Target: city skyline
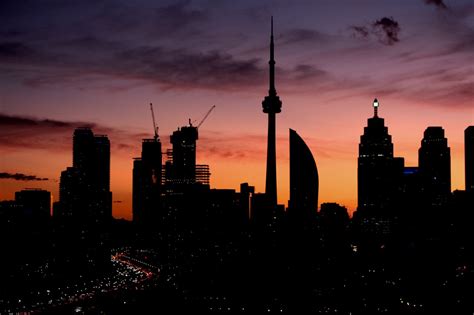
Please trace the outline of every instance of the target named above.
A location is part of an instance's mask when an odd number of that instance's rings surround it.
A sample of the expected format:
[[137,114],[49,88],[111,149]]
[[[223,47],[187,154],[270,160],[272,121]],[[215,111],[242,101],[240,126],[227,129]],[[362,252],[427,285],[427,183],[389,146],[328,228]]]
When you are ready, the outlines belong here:
[[[289,198],[288,143],[287,128],[295,128],[307,142],[317,161],[320,174],[320,202],[339,202],[354,211],[357,200],[357,145],[367,118],[371,116],[371,101],[376,96],[380,101],[380,113],[389,128],[394,146],[394,155],[404,157],[407,166],[418,165],[418,147],[427,126],[443,126],[451,149],[452,169],[452,190],[464,188],[464,129],[474,123],[472,100],[472,65],[467,61],[472,48],[465,40],[472,32],[473,6],[466,1],[446,1],[447,8],[419,2],[396,7],[386,4],[372,7],[354,21],[345,17],[338,22],[320,24],[317,18],[296,23],[283,13],[286,5],[280,4],[274,9],[262,8],[254,33],[242,35],[242,28],[215,19],[216,10],[229,10],[226,4],[211,10],[202,3],[163,4],[153,12],[180,15],[189,23],[176,30],[192,41],[191,28],[197,24],[202,35],[215,36],[212,40],[218,47],[199,46],[196,61],[220,65],[214,73],[199,68],[184,75],[170,60],[160,61],[158,43],[128,39],[123,44],[131,45],[117,51],[129,52],[132,60],[141,52],[143,64],[165,69],[176,76],[176,81],[167,82],[161,77],[132,76],[121,72],[135,65],[126,65],[115,73],[103,68],[86,67],[77,77],[69,72],[79,71],[75,61],[87,64],[90,60],[69,56],[62,65],[46,63],[39,58],[76,47],[96,45],[98,57],[111,56],[103,34],[86,38],[77,28],[72,37],[62,34],[60,39],[77,41],[58,43],[42,55],[35,50],[47,42],[41,30],[34,32],[27,22],[9,20],[7,30],[1,34],[0,65],[6,70],[0,79],[3,87],[0,101],[1,127],[2,171],[9,174],[18,173],[50,179],[30,182],[2,179],[0,199],[13,199],[14,192],[27,187],[37,187],[51,191],[57,201],[60,172],[71,164],[70,150],[72,130],[80,125],[91,125],[97,133],[107,133],[111,142],[111,189],[114,193],[114,217],[131,218],[132,157],[139,157],[141,139],[154,136],[147,103],[154,102],[164,152],[170,147],[169,136],[176,127],[184,125],[189,117],[198,121],[210,106],[216,104],[216,110],[201,131],[197,152],[198,163],[211,164],[211,187],[237,189],[241,182],[247,181],[262,193],[265,188],[265,167],[266,117],[261,114],[260,102],[267,83],[268,16],[274,14],[277,26],[275,37],[278,60],[278,91],[284,96],[285,110],[279,117],[277,128],[277,146],[278,202],[286,204]],[[353,53],[368,69],[353,65],[347,69],[349,52]],[[415,43],[420,37],[430,44],[421,51]],[[409,7],[422,15],[418,20],[403,10]],[[207,24],[227,26],[220,32],[213,32]],[[440,61],[450,64],[445,69],[429,67]],[[231,40],[239,37],[248,39],[241,46]],[[178,42],[166,43],[168,49],[180,47]],[[302,9],[296,5],[287,11],[295,14]],[[337,5],[326,5],[331,17]],[[426,34],[427,26],[436,26],[436,31]],[[443,43],[458,50],[442,50]],[[447,29],[458,30],[453,38]],[[244,19],[239,12],[232,19]],[[200,75],[194,84],[188,79]],[[162,33],[159,42],[167,42]],[[314,16],[321,17],[314,6]],[[390,25],[395,32],[385,32]],[[129,35],[139,30],[131,27]],[[97,20],[101,30],[106,26]],[[64,23],[60,17],[53,21]],[[249,9],[247,2],[241,9]]]
[[474,120],[472,55],[474,51],[474,5],[471,0],[331,1],[252,1],[168,0],[73,0],[65,2],[49,0],[2,1],[0,16],[5,21],[0,29],[0,241],[0,247],[5,257],[0,264],[0,313],[108,314],[175,313],[271,313],[392,314],[473,313],[474,261]]

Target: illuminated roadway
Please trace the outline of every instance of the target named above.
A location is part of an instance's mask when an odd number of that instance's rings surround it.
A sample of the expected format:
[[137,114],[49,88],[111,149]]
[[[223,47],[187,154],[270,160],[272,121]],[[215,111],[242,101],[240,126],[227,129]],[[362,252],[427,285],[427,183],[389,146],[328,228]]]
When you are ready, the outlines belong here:
[[112,272],[103,277],[90,280],[77,280],[61,287],[51,288],[35,291],[28,292],[25,297],[3,302],[0,308],[0,314],[6,313],[31,312],[42,312],[64,306],[71,305],[77,306],[74,311],[81,312],[81,302],[85,302],[99,295],[117,292],[123,290],[138,290],[143,288],[154,279],[158,279],[160,269],[152,264],[130,256],[125,250],[118,250],[111,256]]

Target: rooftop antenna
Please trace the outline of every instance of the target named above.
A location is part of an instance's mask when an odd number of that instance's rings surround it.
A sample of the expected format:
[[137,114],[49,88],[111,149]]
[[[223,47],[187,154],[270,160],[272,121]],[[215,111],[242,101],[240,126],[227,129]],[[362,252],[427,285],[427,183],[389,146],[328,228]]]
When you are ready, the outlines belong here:
[[378,117],[378,111],[379,103],[376,97],[373,102],[374,112],[374,117]]

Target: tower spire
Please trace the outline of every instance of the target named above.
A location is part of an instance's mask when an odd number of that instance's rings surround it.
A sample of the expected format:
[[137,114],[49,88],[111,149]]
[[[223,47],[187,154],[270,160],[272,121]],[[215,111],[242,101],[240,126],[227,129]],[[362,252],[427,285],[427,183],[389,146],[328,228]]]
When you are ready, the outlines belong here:
[[269,95],[273,95],[272,96],[276,95],[275,80],[275,69],[274,50],[274,46],[273,25],[273,15],[271,18],[271,29],[270,46],[270,50],[269,71]]
[[274,48],[273,25],[273,16],[271,22],[270,50],[269,71],[269,92],[262,102],[263,112],[268,114],[268,132],[267,155],[266,183],[265,192],[272,205],[277,206],[277,191],[276,168],[276,114],[281,112],[282,103],[275,89],[275,71]]
[[376,97],[373,102],[374,112],[374,117],[378,117],[378,111],[379,103]]

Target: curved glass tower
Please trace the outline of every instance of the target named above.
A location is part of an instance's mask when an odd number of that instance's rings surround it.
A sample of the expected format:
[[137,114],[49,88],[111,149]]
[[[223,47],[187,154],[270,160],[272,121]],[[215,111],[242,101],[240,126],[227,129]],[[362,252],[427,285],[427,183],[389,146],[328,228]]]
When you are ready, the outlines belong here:
[[312,214],[316,214],[318,203],[319,177],[315,160],[309,148],[301,137],[300,137],[295,130],[289,129],[290,149],[290,190],[289,211],[294,213],[296,212],[305,217],[311,216]]

